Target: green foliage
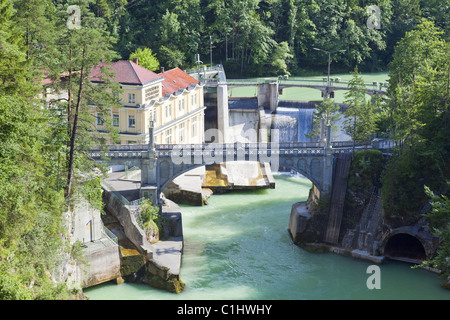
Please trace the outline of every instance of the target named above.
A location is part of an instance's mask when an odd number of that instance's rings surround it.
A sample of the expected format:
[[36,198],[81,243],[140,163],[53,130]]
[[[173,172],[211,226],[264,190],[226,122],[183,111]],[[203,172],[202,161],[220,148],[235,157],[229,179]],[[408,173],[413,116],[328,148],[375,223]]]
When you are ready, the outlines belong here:
[[319,105],[317,105],[316,110],[313,115],[313,128],[311,132],[306,136],[311,137],[316,137],[320,135],[320,133],[322,122],[325,126],[330,125],[332,131],[337,129],[336,121],[340,120],[342,116],[339,111],[340,109],[339,105],[335,103],[331,98],[325,98],[323,102]]
[[384,168],[384,161],[383,156],[381,151],[375,150],[356,151],[350,167],[349,174],[348,187],[352,190],[368,194],[370,193],[372,186],[380,186],[380,176]]
[[162,229],[162,217],[159,213],[159,209],[157,207],[153,206],[152,202],[146,198],[141,205],[141,213],[138,218],[138,222],[146,229],[147,229],[156,227],[158,231]]
[[[437,26],[448,33],[449,0],[434,0],[430,1],[418,0],[374,0],[370,2],[359,0],[346,1],[342,0],[202,0],[167,0],[155,2],[151,0],[131,1],[115,21],[120,20],[116,28],[118,35],[117,49],[123,58],[128,58],[131,52],[140,47],[149,47],[155,52],[162,66],[169,68],[181,66],[179,58],[176,64],[167,58],[182,57],[182,64],[184,69],[195,66],[195,55],[200,53],[202,62],[209,61],[211,35],[213,60],[226,66],[228,76],[265,76],[271,72],[277,74],[297,74],[303,70],[313,70],[317,72],[326,70],[327,57],[311,49],[315,47],[330,51],[345,49],[346,53],[333,55],[332,60],[341,71],[347,72],[357,65],[364,71],[386,70],[387,66],[392,57],[394,46],[405,34],[419,24],[423,17],[435,21]],[[367,21],[373,17],[368,5],[377,5],[381,14],[380,29],[367,28]],[[283,43],[287,43],[288,51]]]
[[425,185],[425,192],[431,201],[432,210],[425,215],[428,219],[433,230],[433,233],[441,238],[441,244],[437,251],[437,255],[430,260],[424,262],[421,266],[431,266],[442,271],[441,277],[445,279],[450,276],[450,263],[449,259],[450,255],[450,199],[444,195],[436,195]]
[[[67,209],[67,199],[64,194],[69,154],[71,147],[68,142],[72,136],[77,142],[72,149],[76,155],[73,159],[76,182],[73,189],[100,206],[99,179],[90,177],[93,167],[83,151],[83,147],[90,147],[88,135],[73,135],[75,128],[85,133],[89,131],[88,122],[93,123],[86,112],[87,100],[107,102],[110,95],[104,95],[104,86],[91,86],[82,70],[90,70],[100,59],[109,57],[109,37],[103,37],[101,20],[95,20],[87,9],[90,2],[82,1],[77,2],[82,9],[84,27],[78,31],[69,31],[66,25],[68,15],[64,1],[43,1],[0,1],[0,218],[0,299],[68,299],[72,294],[64,282],[56,284],[54,276],[58,277],[63,259],[70,250],[64,213]],[[46,73],[53,81],[54,89],[69,89],[70,97],[79,99],[53,101],[50,109],[45,109],[38,95],[41,91],[41,68],[45,68]],[[79,114],[85,115],[79,123],[74,122],[74,110],[79,100]],[[60,73],[69,74],[69,81],[60,81]],[[86,87],[83,95],[81,81]]]
[[161,45],[159,49],[158,57],[159,57],[165,67],[169,69],[177,67],[181,67],[183,63],[184,55],[180,50],[174,50],[170,49],[163,45]]
[[450,70],[450,47],[443,39],[443,34],[430,21],[423,21],[417,28],[407,33],[395,49],[394,59],[390,65],[390,73],[391,77],[389,90],[390,96],[386,106],[386,114],[390,117],[389,128],[394,139],[403,142],[396,155],[390,160],[383,178],[383,186],[382,193],[384,209],[387,216],[408,217],[417,215],[427,200],[427,196],[424,191],[424,184],[435,190],[441,190],[450,172],[448,163],[450,150],[448,139],[449,134]]
[[131,62],[134,58],[138,58],[138,64],[147,69],[151,71],[155,71],[159,69],[159,62],[152,50],[148,48],[138,48],[131,54],[130,55],[129,59]]
[[[47,132],[45,129],[46,125],[39,117],[39,109],[34,105],[23,99],[16,96],[1,96],[0,101],[0,224],[0,298],[34,299],[49,298],[54,290],[63,290],[50,280],[50,274],[54,272],[65,246],[62,236],[65,232],[63,223],[62,214],[65,207],[63,192],[55,187],[56,176],[46,174],[52,164],[44,161],[48,151],[42,143]],[[15,270],[13,274],[3,270]]]
[[383,188],[382,189],[382,197],[385,216],[400,217],[410,217],[418,214],[421,208],[425,205],[427,198],[424,189],[424,185],[428,185],[436,189],[440,189],[442,182],[442,173],[441,169],[442,165],[441,160],[432,152],[428,146],[421,144],[410,149],[406,149],[400,154],[390,160],[382,177]]
[[374,105],[366,100],[365,93],[365,86],[363,78],[358,74],[358,68],[355,68],[354,72],[351,73],[353,76],[348,85],[349,89],[345,94],[347,107],[345,111],[346,119],[344,123],[344,128],[347,134],[351,137],[353,141],[359,141],[366,142],[370,141],[373,136],[373,134],[376,130],[376,124],[375,109]]
[[389,84],[390,100],[388,105],[392,121],[390,130],[394,133],[394,139],[398,140],[407,139],[412,143],[420,139],[420,132],[426,124],[430,122],[430,118],[437,115],[436,111],[442,110],[442,100],[438,97],[445,93],[445,84],[443,80],[448,72],[448,46],[442,37],[443,33],[436,28],[432,22],[424,21],[415,29],[406,33],[405,37],[396,46],[392,61],[389,66],[390,70],[390,79]]

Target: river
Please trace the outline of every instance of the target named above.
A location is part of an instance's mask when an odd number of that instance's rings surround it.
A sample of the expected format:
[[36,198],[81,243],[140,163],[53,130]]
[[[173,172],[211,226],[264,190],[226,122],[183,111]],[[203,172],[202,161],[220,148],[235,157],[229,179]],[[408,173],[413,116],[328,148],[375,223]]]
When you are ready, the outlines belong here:
[[433,273],[418,269],[412,269],[410,264],[390,261],[380,265],[380,289],[368,289],[366,283],[369,276],[367,269],[371,263],[330,253],[309,253],[293,244],[287,230],[291,207],[294,202],[306,200],[311,183],[306,179],[298,176],[276,175],[276,189],[235,192],[211,197],[208,205],[201,207],[182,206],[182,213],[184,237],[184,249],[181,271],[181,278],[186,284],[184,291],[177,295],[143,285],[126,283],[119,285],[112,283],[106,283],[84,290],[89,299],[176,300],[246,299],[253,300],[367,299],[450,299],[450,292],[440,287],[442,281]]

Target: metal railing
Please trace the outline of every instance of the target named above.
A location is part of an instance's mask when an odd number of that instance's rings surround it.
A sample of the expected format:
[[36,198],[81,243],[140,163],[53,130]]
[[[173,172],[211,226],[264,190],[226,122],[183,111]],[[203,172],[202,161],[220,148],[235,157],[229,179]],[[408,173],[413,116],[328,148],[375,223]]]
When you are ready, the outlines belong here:
[[112,185],[105,181],[102,181],[101,184],[102,184],[102,188],[109,192],[114,197],[118,200],[124,205],[130,207],[132,208],[130,209],[137,209],[142,203],[145,199],[144,197],[136,200],[130,201],[123,196],[120,192],[121,191],[116,190]]
[[103,230],[104,234],[114,242],[117,244],[118,244],[118,237],[116,235],[103,225]]

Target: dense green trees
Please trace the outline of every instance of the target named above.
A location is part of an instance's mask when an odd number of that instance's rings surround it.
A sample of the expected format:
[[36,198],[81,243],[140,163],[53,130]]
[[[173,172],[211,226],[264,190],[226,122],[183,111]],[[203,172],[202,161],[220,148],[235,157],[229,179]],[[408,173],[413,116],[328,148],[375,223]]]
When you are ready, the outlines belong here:
[[432,22],[424,21],[415,29],[407,33],[405,37],[396,46],[393,60],[390,64],[390,74],[389,99],[386,105],[385,122],[389,124],[389,130],[393,138],[402,143],[399,153],[389,164],[383,178],[383,199],[386,215],[408,217],[417,213],[427,200],[423,187],[425,184],[437,192],[445,192],[446,187],[445,178],[449,177],[450,169],[448,163],[450,147],[449,136],[450,97],[449,93],[450,65],[449,44],[444,41],[442,32],[437,29]]
[[148,47],[155,53],[162,66],[169,68],[177,66],[185,69],[195,66],[195,55],[200,54],[203,63],[210,63],[210,36],[212,41],[212,55],[214,63],[224,64],[230,76],[259,76],[289,74],[297,74],[306,70],[322,70],[327,61],[326,57],[318,54],[313,50],[314,46],[328,51],[346,49],[346,54],[332,56],[333,62],[338,62],[336,71],[351,71],[358,65],[361,71],[385,70],[391,58],[395,44],[409,31],[419,24],[423,17],[435,22],[441,30],[448,32],[449,10],[449,0],[442,1],[376,0],[370,2],[359,0],[193,0],[186,1],[172,0],[157,1],[131,1],[123,7],[123,14],[115,26],[119,37],[116,49],[125,60],[137,47]]
[[137,48],[136,51],[131,54],[130,53],[129,61],[133,61],[134,57],[138,59],[138,64],[151,71],[155,71],[159,69],[159,62],[152,50],[148,48]]
[[[92,1],[76,1],[81,19],[70,20],[75,27],[80,20],[82,28],[70,28],[68,21],[71,16],[67,1],[50,1],[0,0],[0,7],[0,236],[0,299],[61,299],[70,297],[71,293],[66,284],[54,281],[59,277],[61,263],[71,252],[70,244],[67,240],[67,222],[63,215],[70,207],[74,196],[81,193],[99,207],[99,180],[90,178],[96,164],[86,156],[85,150],[96,141],[90,138],[93,120],[88,108],[89,101],[108,103],[115,103],[112,94],[105,93],[104,87],[94,86],[89,80],[89,72],[100,60],[109,61],[115,53],[109,49],[113,43],[103,19],[94,15],[91,10]],[[52,101],[48,109],[43,100],[43,76],[52,81],[53,93],[63,90],[69,94]]]

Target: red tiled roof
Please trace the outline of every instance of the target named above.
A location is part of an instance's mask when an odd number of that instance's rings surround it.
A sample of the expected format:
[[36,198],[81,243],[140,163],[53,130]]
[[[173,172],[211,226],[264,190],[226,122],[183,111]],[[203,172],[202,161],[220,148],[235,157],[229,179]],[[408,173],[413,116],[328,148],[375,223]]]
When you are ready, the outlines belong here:
[[135,84],[142,85],[162,78],[159,75],[131,61],[125,60],[121,60],[111,63],[100,63],[95,67],[91,71],[90,76],[90,80],[100,82],[102,81],[101,76],[101,67],[106,66],[110,66],[109,71],[115,72],[115,75],[113,81],[118,82],[124,84]]
[[157,74],[163,77],[164,79],[162,83],[163,87],[162,88],[162,94],[165,95],[166,93],[173,94],[181,88],[185,89],[193,84],[198,84],[199,82],[188,74],[183,71],[179,67]]

